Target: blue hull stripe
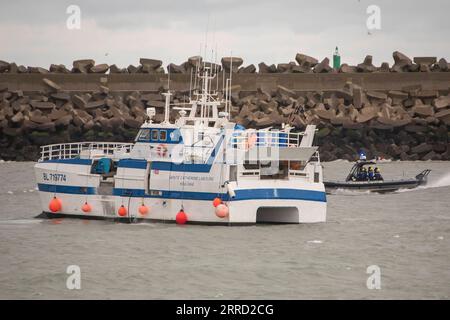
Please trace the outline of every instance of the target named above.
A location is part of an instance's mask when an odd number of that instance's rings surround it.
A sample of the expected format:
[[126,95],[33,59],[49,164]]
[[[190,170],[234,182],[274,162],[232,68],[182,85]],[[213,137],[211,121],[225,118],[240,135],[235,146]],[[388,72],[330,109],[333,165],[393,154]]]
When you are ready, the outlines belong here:
[[289,200],[287,199],[298,200],[317,201],[322,202],[326,202],[326,193],[321,191],[306,190],[292,189],[246,189],[242,190],[236,190],[236,197],[238,200],[261,199],[282,199]]
[[115,188],[113,191],[113,195],[125,197],[165,198],[172,199],[203,200],[212,200],[217,196],[221,197],[224,201],[257,200],[277,199],[290,200],[302,200],[311,201],[326,202],[326,196],[325,192],[318,191],[291,189],[258,189],[236,190],[236,197],[231,200],[227,193],[223,194],[204,192],[161,191],[161,195],[146,195],[143,189],[127,189]]
[[177,164],[169,162],[152,162],[151,166],[152,170],[170,171],[177,172],[191,172],[206,173],[210,172],[211,168],[212,165],[204,164]]
[[[166,171],[183,172],[183,171],[188,172],[201,172],[206,173],[210,171],[212,165],[204,164],[177,164],[170,162],[155,161],[151,163],[151,169],[154,170]],[[123,159],[119,161],[118,167],[122,168],[145,169],[147,168],[147,161],[143,160]]]
[[[236,197],[231,200],[227,193],[223,194],[204,192],[161,191],[162,195],[147,195],[143,189],[129,189],[113,188],[113,196],[132,197],[159,198],[172,199],[203,200],[212,200],[218,196],[224,201],[257,200],[268,200],[272,199],[295,200],[326,202],[326,196],[325,192],[318,191],[291,189],[254,189],[236,190]],[[92,187],[73,186],[55,185],[38,183],[38,191],[55,193],[76,194],[85,194],[92,195],[97,194],[96,188]]]
[[69,159],[55,159],[43,161],[42,163],[54,163],[69,164],[86,165],[90,165],[92,164],[92,160],[90,159],[83,159],[75,158],[71,158]]
[[91,195],[96,194],[96,188],[92,187],[73,186],[59,185],[45,184],[39,183],[38,185],[38,189],[39,191],[56,193],[75,194],[86,194]]
[[147,161],[145,160],[126,159],[119,160],[118,167],[123,168],[146,169],[147,165]]

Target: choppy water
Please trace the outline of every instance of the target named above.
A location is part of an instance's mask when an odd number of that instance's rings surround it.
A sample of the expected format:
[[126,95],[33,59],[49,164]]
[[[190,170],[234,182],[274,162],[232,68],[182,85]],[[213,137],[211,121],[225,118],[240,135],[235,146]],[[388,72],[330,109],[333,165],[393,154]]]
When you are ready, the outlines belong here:
[[[91,221],[70,219],[42,220],[33,218],[39,213],[38,195],[34,184],[33,163],[0,163],[0,298],[39,299],[109,299],[113,298],[154,299],[240,299],[311,299],[321,298],[342,299],[395,299],[450,298],[450,162],[392,162],[383,165],[382,172],[387,176],[412,176],[426,168],[431,168],[430,187],[412,191],[381,195],[341,192],[328,196],[328,219],[327,223],[304,225],[267,225],[244,227],[201,226],[148,223],[131,225],[101,221]],[[325,174],[328,179],[344,178],[351,165],[343,160],[325,164]],[[81,269],[81,290],[67,290],[66,285],[66,267],[77,264]],[[366,285],[367,276],[366,270],[369,265],[378,265],[381,269],[381,290],[369,290]]]

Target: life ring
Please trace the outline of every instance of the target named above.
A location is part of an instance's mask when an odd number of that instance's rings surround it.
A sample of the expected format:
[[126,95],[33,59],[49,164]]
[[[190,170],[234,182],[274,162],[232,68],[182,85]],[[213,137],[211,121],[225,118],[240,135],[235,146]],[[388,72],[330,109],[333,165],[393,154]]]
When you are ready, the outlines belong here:
[[165,144],[159,144],[156,148],[156,152],[159,157],[166,157],[168,150],[168,149]]

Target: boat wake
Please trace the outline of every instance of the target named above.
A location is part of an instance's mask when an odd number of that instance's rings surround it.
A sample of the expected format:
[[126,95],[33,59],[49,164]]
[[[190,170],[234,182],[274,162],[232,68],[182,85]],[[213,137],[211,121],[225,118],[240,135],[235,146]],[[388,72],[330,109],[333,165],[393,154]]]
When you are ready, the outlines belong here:
[[432,181],[428,183],[423,187],[427,188],[442,187],[450,186],[450,172],[435,181]]
[[450,186],[450,172],[435,180],[429,180],[427,184],[422,186],[418,186],[417,188],[411,189],[401,189],[396,191],[396,193],[401,193],[427,189],[433,188],[444,187]]
[[15,225],[19,224],[23,225],[30,224],[38,224],[44,221],[40,219],[13,219],[11,220],[0,220],[0,225]]
[[351,190],[340,188],[330,192],[330,195],[339,195],[356,196],[360,195],[375,194],[369,190],[362,190],[364,191],[356,190]]

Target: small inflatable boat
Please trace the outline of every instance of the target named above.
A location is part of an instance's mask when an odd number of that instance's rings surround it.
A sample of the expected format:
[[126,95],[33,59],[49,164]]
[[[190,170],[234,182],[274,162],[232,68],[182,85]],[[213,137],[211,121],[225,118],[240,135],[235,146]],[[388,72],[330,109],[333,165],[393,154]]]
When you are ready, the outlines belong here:
[[350,171],[345,181],[324,181],[325,188],[327,193],[330,193],[338,189],[362,191],[383,192],[391,192],[400,189],[411,189],[427,183],[427,177],[431,170],[427,169],[422,171],[413,178],[408,179],[390,180],[384,180],[380,173],[375,171],[371,171],[366,168],[366,166],[374,166],[376,163],[372,161],[358,160]]

